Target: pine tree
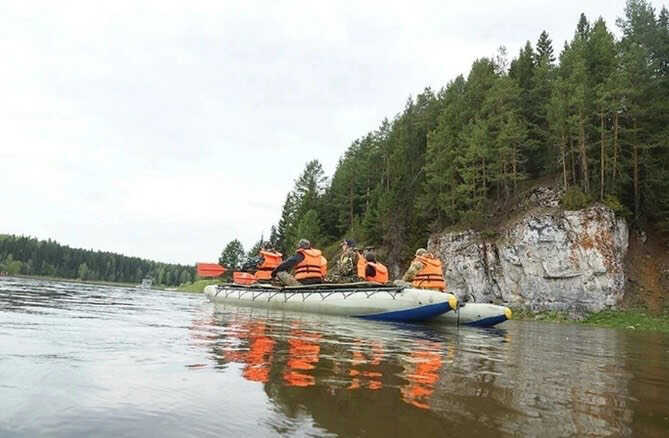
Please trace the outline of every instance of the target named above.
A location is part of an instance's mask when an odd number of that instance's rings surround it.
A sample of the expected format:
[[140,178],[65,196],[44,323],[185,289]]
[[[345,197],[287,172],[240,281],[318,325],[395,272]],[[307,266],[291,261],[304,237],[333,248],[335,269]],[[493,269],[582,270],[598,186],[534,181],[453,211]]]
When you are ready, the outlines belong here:
[[588,40],[590,31],[590,25],[584,13],[581,13],[578,24],[577,23],[576,37],[584,41]]
[[219,260],[219,264],[231,270],[240,269],[245,260],[245,255],[244,251],[243,246],[238,239],[234,239],[228,243],[222,252]]
[[313,209],[306,212],[302,217],[297,225],[297,233],[298,239],[306,239],[310,241],[312,245],[316,247],[323,243],[322,241],[317,212]]
[[262,248],[265,243],[264,237],[265,236],[261,235],[260,239],[254,243],[254,245],[250,248],[246,254],[246,259],[255,258],[253,257],[258,257],[260,249]]
[[544,30],[540,35],[536,47],[537,51],[536,56],[536,64],[539,65],[543,62],[547,63],[549,65],[553,65],[556,59],[555,58],[551,40],[548,33]]
[[599,199],[603,201],[605,192],[609,150],[608,144],[610,135],[608,124],[610,109],[607,87],[610,78],[616,69],[616,50],[614,36],[607,29],[604,20],[600,18],[595,23],[590,33],[586,49],[586,57],[587,75],[591,92],[590,100],[595,103],[591,107],[590,111],[594,116],[595,122],[598,126],[598,138],[594,139],[599,145],[599,152],[598,157],[599,165],[595,167],[599,173]]
[[289,245],[291,248],[296,239],[295,234],[295,219],[297,215],[297,208],[295,195],[292,191],[287,194],[282,210],[281,217],[276,228],[277,240],[277,247],[281,252],[286,253]]

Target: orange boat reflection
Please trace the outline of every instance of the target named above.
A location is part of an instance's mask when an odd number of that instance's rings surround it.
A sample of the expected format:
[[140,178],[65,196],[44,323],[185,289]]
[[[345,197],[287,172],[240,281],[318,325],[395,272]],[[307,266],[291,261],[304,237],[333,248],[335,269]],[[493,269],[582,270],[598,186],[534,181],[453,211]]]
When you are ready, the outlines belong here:
[[288,357],[283,375],[283,379],[286,384],[290,386],[301,386],[299,387],[311,386],[315,384],[315,378],[306,371],[314,369],[319,360],[320,346],[318,343],[320,335],[313,333],[305,332],[297,329],[293,329],[290,336]]
[[243,363],[242,376],[246,380],[274,386],[278,383],[285,387],[307,388],[312,387],[327,387],[328,393],[333,395],[341,391],[363,390],[383,393],[382,397],[388,397],[393,391],[397,400],[420,409],[430,409],[429,401],[440,378],[440,373],[449,350],[442,343],[421,340],[409,341],[409,345],[403,346],[402,351],[390,354],[382,341],[359,338],[350,343],[328,342],[323,335],[308,329],[300,322],[293,322],[289,330],[281,326],[274,327],[264,322],[251,321],[247,320],[230,320],[224,334],[219,335],[216,345],[212,349],[217,364]]
[[404,376],[408,383],[401,388],[402,399],[407,403],[422,409],[429,409],[428,399],[434,391],[435,386],[440,377],[438,373],[443,364],[443,362],[440,352],[442,346],[438,343],[421,343],[420,347],[424,349],[410,353],[410,364]]
[[353,352],[353,357],[351,363],[351,368],[348,375],[352,377],[351,382],[347,389],[351,390],[358,389],[363,386],[371,390],[378,390],[382,388],[383,384],[381,380],[383,373],[379,370],[368,370],[356,369],[365,365],[369,368],[372,367],[377,368],[381,363],[383,355],[383,346],[378,342],[371,343],[371,354],[365,355],[361,350],[364,344],[359,339],[356,344],[356,348]]
[[251,324],[249,332],[249,350],[246,356],[246,365],[242,373],[243,377],[251,381],[262,382],[267,382],[269,378],[269,374],[272,360],[272,354],[275,343],[270,337],[266,336],[266,328],[264,323]]

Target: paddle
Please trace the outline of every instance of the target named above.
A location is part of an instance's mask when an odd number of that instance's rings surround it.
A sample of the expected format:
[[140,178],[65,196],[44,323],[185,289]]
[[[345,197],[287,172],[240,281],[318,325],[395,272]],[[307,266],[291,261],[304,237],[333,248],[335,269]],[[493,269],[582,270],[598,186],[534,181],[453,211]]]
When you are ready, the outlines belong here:
[[197,275],[203,278],[209,277],[213,278],[222,276],[226,272],[226,268],[218,264],[214,263],[196,263],[196,269]]

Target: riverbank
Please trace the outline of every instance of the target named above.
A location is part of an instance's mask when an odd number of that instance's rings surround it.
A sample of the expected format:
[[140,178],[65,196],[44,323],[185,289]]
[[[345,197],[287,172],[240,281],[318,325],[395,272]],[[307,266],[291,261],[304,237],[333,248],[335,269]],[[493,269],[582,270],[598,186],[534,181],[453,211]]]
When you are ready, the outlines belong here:
[[574,319],[564,312],[540,312],[536,313],[530,312],[520,309],[513,309],[514,320],[523,320],[544,321],[560,323],[585,324],[594,326],[634,330],[655,331],[669,333],[669,311],[658,315],[651,315],[646,309],[640,308],[632,308],[634,309],[616,310],[612,310],[588,314],[581,320]]
[[203,293],[206,286],[215,284],[219,284],[221,281],[217,279],[200,279],[202,280],[197,280],[191,283],[189,282],[181,285],[175,289],[178,291],[196,293]]

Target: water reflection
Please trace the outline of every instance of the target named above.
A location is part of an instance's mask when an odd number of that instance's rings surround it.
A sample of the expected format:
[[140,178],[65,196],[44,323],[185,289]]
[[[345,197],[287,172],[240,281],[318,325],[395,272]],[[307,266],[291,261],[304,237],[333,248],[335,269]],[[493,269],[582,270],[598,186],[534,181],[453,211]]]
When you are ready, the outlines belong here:
[[[217,326],[225,328],[210,348],[216,367],[225,368],[232,363],[242,364],[241,376],[249,381],[260,382],[268,385],[305,388],[316,386],[328,389],[326,393],[333,394],[339,391],[374,391],[387,390],[394,397],[409,405],[422,409],[430,409],[430,399],[440,378],[440,372],[446,360],[452,360],[455,350],[452,346],[447,349],[445,343],[407,337],[398,345],[390,346],[383,339],[365,338],[351,335],[339,336],[324,333],[322,328],[314,329],[315,323],[302,317],[291,321],[287,326],[270,321],[256,320],[249,314],[248,319],[241,316],[244,312],[237,309],[237,316],[227,320],[223,317],[196,323],[205,327]],[[194,336],[202,337],[202,330],[196,330]]]
[[[397,436],[424,433],[444,434],[449,430],[487,435],[511,434],[534,435],[546,430],[558,436],[579,435],[632,435],[635,419],[632,405],[639,402],[628,393],[632,375],[620,361],[625,347],[616,331],[573,326],[533,325],[530,331],[520,322],[512,333],[504,329],[476,330],[394,325],[311,316],[281,316],[250,310],[227,308],[203,324],[224,329],[210,348],[212,363],[219,368],[233,362],[241,365],[241,378],[261,383],[266,394],[289,418],[308,413],[318,426],[337,434],[350,435],[369,428],[373,435]],[[664,367],[661,378],[667,379],[667,372]],[[653,397],[667,399],[666,395],[657,394]],[[657,354],[666,359],[665,352]]]

